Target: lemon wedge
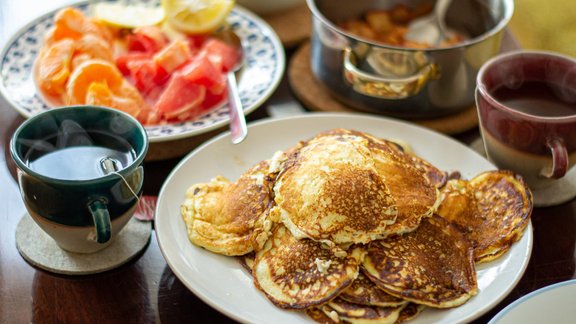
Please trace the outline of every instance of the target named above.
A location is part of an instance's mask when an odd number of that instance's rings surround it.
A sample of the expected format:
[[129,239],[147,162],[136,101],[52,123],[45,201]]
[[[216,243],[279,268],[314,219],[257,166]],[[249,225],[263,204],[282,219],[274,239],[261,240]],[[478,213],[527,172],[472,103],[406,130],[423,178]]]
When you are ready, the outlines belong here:
[[227,17],[235,4],[235,0],[161,0],[165,11],[167,20],[174,28],[186,33],[193,34],[198,34],[211,32],[215,30],[224,23]]
[[122,3],[108,2],[101,2],[94,5],[93,12],[94,17],[112,26],[123,28],[133,28],[154,25],[161,23],[165,18],[164,8],[156,6],[152,7],[139,4],[133,4],[127,5]]

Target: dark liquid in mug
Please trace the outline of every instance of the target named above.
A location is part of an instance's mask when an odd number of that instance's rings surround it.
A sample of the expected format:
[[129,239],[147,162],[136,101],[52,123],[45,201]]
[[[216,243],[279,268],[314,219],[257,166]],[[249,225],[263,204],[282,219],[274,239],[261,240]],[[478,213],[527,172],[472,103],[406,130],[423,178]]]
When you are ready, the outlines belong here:
[[[67,180],[86,180],[98,178],[103,176],[107,173],[102,166],[102,159],[112,159],[116,166],[116,172],[130,165],[135,160],[135,154],[134,150],[128,142],[123,138],[106,133],[100,132],[91,132],[89,131],[84,134],[90,137],[92,145],[84,145],[66,146],[52,150],[46,150],[46,145],[41,145],[33,146],[27,154],[26,162],[29,168],[42,175],[56,179]],[[42,139],[46,142],[55,145],[57,139],[57,135]]]
[[526,81],[518,88],[509,88],[505,86],[500,87],[494,90],[493,95],[496,99],[506,106],[518,111],[532,115],[546,117],[558,117],[576,115],[576,90],[558,85],[552,85],[545,82],[537,81]]

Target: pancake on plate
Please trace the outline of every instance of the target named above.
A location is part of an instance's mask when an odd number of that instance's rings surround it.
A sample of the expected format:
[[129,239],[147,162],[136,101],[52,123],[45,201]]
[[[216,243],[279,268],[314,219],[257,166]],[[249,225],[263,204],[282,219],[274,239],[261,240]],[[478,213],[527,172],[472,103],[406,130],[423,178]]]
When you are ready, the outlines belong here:
[[403,307],[400,313],[396,323],[400,323],[405,322],[411,320],[415,318],[424,310],[426,306],[419,304],[409,302],[405,307]]
[[366,249],[366,255],[363,262],[364,273],[378,286],[390,294],[416,303],[439,308],[458,307],[478,292],[472,247],[464,235],[448,221],[436,215],[423,220],[419,227],[413,232],[392,237],[382,240],[371,242]]
[[392,142],[376,138],[361,132],[343,129],[334,129],[320,134],[308,141],[303,143],[301,148],[288,157],[278,177],[274,187],[276,207],[272,218],[283,222],[297,238],[304,237],[319,241],[330,241],[337,244],[365,243],[391,235],[415,230],[422,218],[431,215],[438,205],[440,197],[435,183],[431,182],[423,165],[428,165],[409,155]]
[[348,302],[361,305],[387,307],[394,307],[403,305],[407,303],[405,300],[391,295],[379,288],[360,271],[357,278],[353,281],[351,285],[341,292],[338,297]]
[[401,311],[405,305],[402,305],[394,307],[384,307],[361,305],[349,302],[337,297],[327,303],[327,307],[325,306],[320,308],[325,314],[331,318],[335,318],[335,313],[339,322],[354,323],[376,323],[380,324],[391,323],[395,323],[398,319]]
[[385,236],[385,226],[395,223],[397,213],[397,209],[384,177],[378,173],[365,138],[346,134],[321,134],[304,143],[299,150],[288,156],[274,186],[275,200],[277,207],[273,218],[280,221],[298,238],[308,238],[318,241],[329,241],[337,244],[358,243],[365,243]]
[[[312,307],[305,310],[306,314],[317,323],[328,324],[334,324],[339,323],[339,319],[337,313],[329,308],[326,304],[318,307]],[[326,308],[326,312],[323,311],[322,308]],[[329,315],[326,314],[331,314]]]
[[262,250],[258,251],[252,268],[252,273],[256,287],[265,293],[270,301],[281,308],[300,309],[322,304],[333,298],[350,284],[357,277],[361,260],[363,254],[361,249],[352,247],[347,251],[327,247],[323,244],[309,239],[296,239],[281,223],[274,230]]
[[[437,208],[440,202],[440,195],[437,187],[438,183],[432,183],[429,178],[428,172],[433,173],[431,165],[423,160],[412,155],[407,154],[400,150],[392,143],[382,139],[370,141],[369,147],[375,162],[375,167],[380,175],[385,177],[385,182],[388,187],[395,202],[398,211],[396,222],[385,229],[388,234],[400,234],[410,232],[417,228],[424,217],[429,217]],[[430,166],[430,168],[424,167],[425,165]]]
[[521,177],[509,171],[500,170],[481,173],[469,181],[465,180],[450,180],[442,190],[442,201],[437,213],[441,216],[453,222],[470,239],[474,249],[475,261],[479,263],[494,260],[510,249],[512,244],[521,238],[525,229],[529,222],[533,206],[532,195],[527,185]]
[[255,254],[254,252],[250,252],[250,253],[243,255],[237,257],[239,262],[242,266],[243,268],[247,270],[250,275],[252,275],[252,271],[255,259]]
[[[448,177],[448,173],[439,169],[429,162],[416,155],[413,151],[409,143],[398,139],[394,139],[388,140],[376,137],[366,133],[347,130],[347,131],[367,137],[372,141],[384,146],[385,150],[392,154],[391,155],[399,159],[402,164],[410,164],[424,171],[425,175],[431,183],[438,188],[441,188],[446,182]],[[398,153],[393,153],[393,151],[401,151]],[[407,158],[410,161],[406,161]]]
[[262,161],[254,166],[233,183],[221,176],[217,176],[209,182],[196,184],[190,187],[186,193],[186,198],[181,207],[181,214],[186,224],[188,236],[191,242],[213,252],[230,256],[246,254],[254,250],[258,240],[255,233],[255,228],[271,227],[266,218],[273,203],[272,187],[277,172],[276,168],[278,164],[275,159],[281,159],[281,154],[276,154],[274,158]]

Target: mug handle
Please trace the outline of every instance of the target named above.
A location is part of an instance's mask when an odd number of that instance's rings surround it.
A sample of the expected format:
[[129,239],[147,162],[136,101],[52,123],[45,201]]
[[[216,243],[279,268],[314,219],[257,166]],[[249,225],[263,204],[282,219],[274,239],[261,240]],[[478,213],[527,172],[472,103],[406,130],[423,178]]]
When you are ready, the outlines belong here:
[[408,76],[394,78],[381,76],[361,70],[356,66],[356,57],[351,48],[345,47],[343,55],[343,64],[344,78],[352,87],[358,93],[369,96],[386,99],[401,99],[413,96],[419,93],[426,83],[430,80],[438,77],[438,70],[435,64],[427,64],[413,74]]
[[96,231],[96,241],[99,243],[105,243],[109,241],[111,236],[111,223],[109,214],[106,206],[102,200],[96,199],[89,203],[88,207],[93,218],[94,223]]
[[561,139],[555,138],[547,140],[547,145],[551,152],[552,156],[552,166],[549,168],[545,168],[541,171],[541,175],[547,178],[551,178],[556,179],[562,178],[566,173],[568,168],[568,155],[566,147]]

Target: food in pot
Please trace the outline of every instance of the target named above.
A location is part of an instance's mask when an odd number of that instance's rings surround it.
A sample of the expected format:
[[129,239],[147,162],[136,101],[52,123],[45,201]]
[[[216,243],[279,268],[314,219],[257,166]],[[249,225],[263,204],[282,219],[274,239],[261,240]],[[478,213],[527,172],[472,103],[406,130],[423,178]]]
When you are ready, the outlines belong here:
[[[408,30],[408,25],[414,20],[431,13],[433,7],[429,4],[422,4],[413,8],[407,6],[402,4],[398,4],[390,9],[382,10],[372,10],[368,11],[361,17],[347,20],[338,24],[341,28],[355,35],[372,41],[389,45],[412,48],[429,48],[434,47],[433,44],[412,41],[405,38],[405,35]],[[446,39],[437,47],[444,47],[456,44],[466,39],[462,34],[450,30]]]

